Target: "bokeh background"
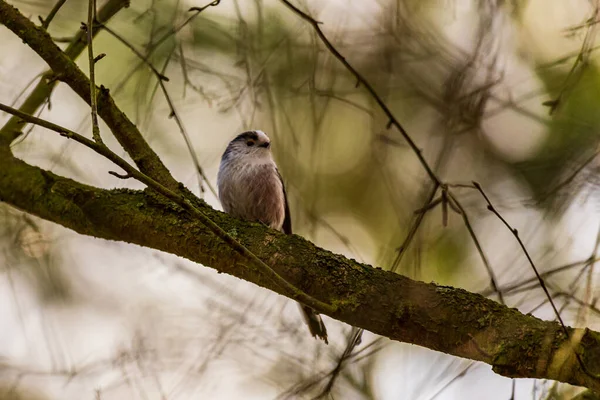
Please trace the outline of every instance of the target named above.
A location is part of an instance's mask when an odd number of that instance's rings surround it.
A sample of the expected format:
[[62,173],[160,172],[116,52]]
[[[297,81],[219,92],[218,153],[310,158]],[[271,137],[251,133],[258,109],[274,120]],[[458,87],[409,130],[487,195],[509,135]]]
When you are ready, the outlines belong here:
[[[96,65],[96,82],[109,88],[121,108],[134,121],[177,179],[214,207],[221,208],[214,192],[219,159],[228,141],[242,130],[261,129],[272,137],[274,155],[287,185],[295,231],[323,248],[421,280],[461,287],[501,301],[491,284],[491,269],[507,305],[549,320],[555,317],[516,238],[489,210],[481,194],[465,185],[478,181],[498,211],[516,229],[544,278],[565,322],[598,330],[596,253],[600,228],[600,215],[596,196],[600,118],[600,79],[596,39],[599,3],[594,0],[456,0],[300,1],[293,3],[316,18],[332,43],[373,86],[416,143],[434,172],[446,182],[464,214],[437,206],[426,210],[421,224],[418,211],[428,204],[433,186],[414,153],[361,84],[327,50],[311,28],[277,0],[225,0],[190,19],[189,7],[206,5],[198,1],[148,0],[134,2],[106,24],[170,80],[164,84],[176,116],[151,69],[113,34],[101,31],[94,43],[94,52],[108,55]],[[85,237],[0,203],[0,399],[286,399],[322,397],[344,399],[572,399],[581,389],[543,381],[506,379],[492,373],[491,367],[364,333],[362,343],[345,359],[342,354],[352,336],[351,327],[325,317],[331,337],[329,347],[311,339],[293,302],[248,283],[160,251]],[[12,147],[23,160],[85,183],[106,188],[143,186],[108,175],[111,164],[84,147],[35,126]],[[47,65],[6,28],[0,26],[0,103],[20,105]],[[89,136],[91,132],[89,109],[66,85],[59,84],[39,116]],[[48,29],[63,47],[87,18],[88,1],[67,0]],[[34,20],[48,14],[55,1],[8,1]],[[102,136],[113,150],[126,155],[101,121]],[[208,180],[199,179],[197,162]],[[87,72],[86,56],[77,62]]]

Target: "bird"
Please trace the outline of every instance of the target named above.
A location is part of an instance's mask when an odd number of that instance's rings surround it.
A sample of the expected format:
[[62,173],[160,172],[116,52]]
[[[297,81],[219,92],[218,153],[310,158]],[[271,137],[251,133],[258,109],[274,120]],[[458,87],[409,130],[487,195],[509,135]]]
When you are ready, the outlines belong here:
[[[222,156],[217,178],[218,195],[225,212],[233,216],[241,219],[263,223],[269,227],[287,234],[292,234],[292,228],[291,217],[284,183],[271,153],[271,140],[262,130],[251,130],[239,134],[228,144]],[[299,303],[304,319],[312,336],[328,343],[327,330],[320,315],[311,308]]]

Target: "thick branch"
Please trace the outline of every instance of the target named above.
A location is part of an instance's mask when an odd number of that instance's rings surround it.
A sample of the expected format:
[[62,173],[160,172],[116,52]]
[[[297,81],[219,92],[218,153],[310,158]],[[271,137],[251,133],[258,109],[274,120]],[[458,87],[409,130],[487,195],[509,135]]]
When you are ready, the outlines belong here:
[[[198,201],[195,206],[292,284],[320,301],[337,306],[336,311],[325,313],[336,319],[396,340],[415,344],[457,356],[485,362],[493,366],[495,371],[506,376],[551,379],[600,390],[600,383],[581,369],[559,324],[528,316],[478,295],[459,289],[414,281],[400,275],[367,266],[326,251],[297,236],[283,235],[259,225],[236,220]],[[0,199],[25,211],[90,236],[131,243],[173,253],[280,293],[284,291],[258,270],[250,266],[244,256],[231,251],[230,246],[216,237],[209,229],[181,208],[148,191],[104,190],[84,185],[29,165],[13,157],[8,148],[0,148]],[[600,373],[600,334],[590,330],[569,329],[570,336],[578,341],[574,345],[590,372]]]
[[289,283],[259,258],[236,240],[208,217],[188,199],[182,194],[171,190],[135,169],[132,165],[112,151],[101,141],[91,140],[73,131],[55,124],[24,113],[0,103],[0,110],[8,112],[21,118],[25,121],[39,125],[56,132],[85,146],[108,159],[123,169],[127,175],[122,175],[112,171],[108,173],[121,179],[134,178],[189,212],[193,218],[198,220],[219,238],[225,242],[234,250],[245,256],[248,261],[272,279],[274,283],[286,290],[285,294],[315,309],[333,310],[332,306],[321,303]]
[[[89,81],[87,77],[68,56],[57,47],[45,30],[35,25],[15,8],[4,1],[0,0],[0,22],[20,38],[30,47],[50,66],[57,78],[67,84],[85,101],[90,104],[91,99]],[[98,113],[111,130],[119,142],[138,166],[142,172],[171,189],[175,190],[179,187],[177,182],[171,175],[158,156],[147,143],[137,128],[115,104],[107,88],[101,87],[97,93]]]

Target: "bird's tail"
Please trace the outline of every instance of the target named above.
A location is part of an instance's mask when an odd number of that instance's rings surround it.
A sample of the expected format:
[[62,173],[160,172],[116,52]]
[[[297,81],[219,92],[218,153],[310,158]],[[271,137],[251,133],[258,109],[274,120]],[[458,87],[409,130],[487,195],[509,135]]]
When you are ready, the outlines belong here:
[[317,337],[323,340],[328,345],[327,331],[325,326],[320,315],[311,308],[304,305],[300,304],[300,307],[302,311],[305,321],[308,326],[310,332],[313,337]]

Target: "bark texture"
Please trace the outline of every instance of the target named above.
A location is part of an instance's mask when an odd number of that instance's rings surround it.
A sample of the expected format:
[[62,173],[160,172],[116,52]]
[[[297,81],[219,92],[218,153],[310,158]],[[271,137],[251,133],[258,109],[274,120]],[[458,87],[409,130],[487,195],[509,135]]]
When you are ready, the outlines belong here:
[[[89,79],[79,68],[71,58],[56,45],[48,33],[41,27],[35,25],[15,8],[4,1],[0,0],[0,22],[20,38],[47,63],[52,70],[55,78],[65,83],[85,101],[89,104],[91,100]],[[100,87],[97,91],[98,115],[102,118],[116,138],[133,160],[141,171],[170,189],[176,189],[177,183],[168,170],[137,128],[117,106],[106,88]],[[17,136],[14,134],[6,136],[0,136],[0,144],[12,141]],[[73,56],[77,55],[74,50]]]
[[[366,265],[322,249],[296,235],[285,235],[260,225],[241,221],[215,210],[198,200],[195,205],[215,222],[292,284],[317,299],[336,306],[336,311],[317,310],[339,320],[395,340],[415,344],[457,356],[489,363],[497,373],[511,377],[551,379],[600,390],[600,381],[591,374],[600,373],[600,334],[590,330],[570,329],[571,341],[567,339],[557,323],[541,320],[462,289],[415,281],[403,276]],[[284,295],[285,291],[250,265],[248,261],[180,207],[149,191],[107,190],[88,186],[30,165],[12,156],[8,148],[0,148],[0,200],[27,212],[87,235],[149,247],[178,255]],[[574,356],[573,348],[579,353],[588,371],[583,370]]]
[[[397,341],[412,343],[449,354],[490,364],[497,373],[511,377],[550,379],[587,387],[600,393],[600,333],[584,329],[569,329],[569,339],[557,323],[538,319],[461,289],[415,281],[403,276],[366,265],[319,248],[298,236],[283,234],[260,225],[244,222],[212,209],[199,199],[191,199],[199,210],[293,285],[316,299],[333,306],[333,310],[315,309],[320,313]],[[28,164],[14,157],[9,145],[16,135],[0,135],[0,200],[24,211],[88,236],[135,244],[175,254],[281,294],[293,297],[252,263],[185,210],[152,191],[108,190],[89,186]],[[89,81],[68,56],[57,47],[45,31],[35,25],[4,1],[0,0],[0,20],[46,61],[58,78],[66,83],[85,100],[89,102]],[[99,92],[99,113],[142,171],[166,186],[187,193],[176,182],[137,129],[118,108],[105,89]],[[585,368],[579,362],[574,352],[578,353]]]

